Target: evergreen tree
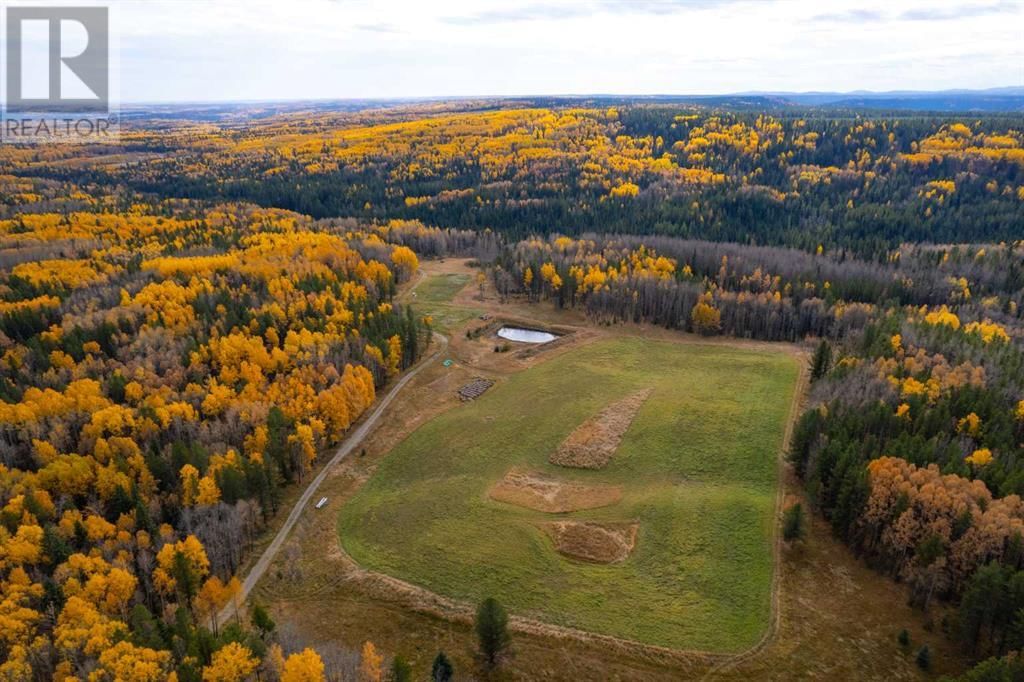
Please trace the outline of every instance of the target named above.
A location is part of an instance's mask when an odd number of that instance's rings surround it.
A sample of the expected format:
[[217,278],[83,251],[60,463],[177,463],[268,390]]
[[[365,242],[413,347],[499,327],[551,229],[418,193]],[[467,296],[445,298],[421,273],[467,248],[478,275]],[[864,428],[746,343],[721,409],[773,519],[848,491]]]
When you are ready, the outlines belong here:
[[254,627],[261,631],[262,636],[265,637],[275,630],[276,625],[265,608],[260,604],[254,602],[252,606],[251,621]]
[[451,663],[443,651],[440,651],[433,662],[431,672],[431,678],[432,682],[449,682],[452,678],[454,671]]
[[157,649],[162,649],[167,646],[162,634],[161,625],[145,605],[137,603],[129,614],[129,624],[131,628],[131,640],[135,645]]
[[993,682],[1014,681],[1024,679],[1024,659],[1015,652],[1002,658],[990,658],[980,663],[958,679],[964,682]]
[[999,614],[1004,609],[1006,578],[1004,569],[997,562],[992,562],[977,570],[969,580],[964,592],[959,609],[960,638],[970,652],[974,652],[987,625],[991,630]]
[[924,644],[917,652],[916,661],[917,665],[923,670],[930,670],[931,658],[929,646]]
[[152,521],[145,501],[139,491],[137,486],[132,485],[132,497],[137,527],[142,530],[152,533],[153,529]]
[[194,598],[198,591],[201,577],[196,574],[192,564],[183,552],[179,551],[174,553],[170,572],[175,581],[176,588],[184,603],[191,605]]
[[107,391],[109,398],[116,403],[123,404],[125,397],[125,387],[128,381],[120,372],[116,372],[108,379],[107,386]]
[[823,339],[820,342],[812,358],[811,367],[811,380],[815,381],[823,377],[831,369],[832,353],[831,347],[827,341]]
[[400,655],[396,655],[392,662],[391,671],[391,678],[392,682],[412,682],[412,670],[410,664]]
[[72,554],[72,549],[52,524],[44,527],[43,543],[42,547],[45,554],[49,558],[52,565],[56,566],[66,561],[68,557]]
[[802,538],[804,534],[804,523],[802,509],[802,505],[798,503],[785,510],[783,520],[783,537],[788,542]]
[[477,633],[480,652],[488,668],[492,668],[496,666],[501,655],[507,648],[509,643],[509,635],[507,629],[508,616],[505,610],[498,601],[492,598],[487,598],[480,605],[477,612],[475,627]]

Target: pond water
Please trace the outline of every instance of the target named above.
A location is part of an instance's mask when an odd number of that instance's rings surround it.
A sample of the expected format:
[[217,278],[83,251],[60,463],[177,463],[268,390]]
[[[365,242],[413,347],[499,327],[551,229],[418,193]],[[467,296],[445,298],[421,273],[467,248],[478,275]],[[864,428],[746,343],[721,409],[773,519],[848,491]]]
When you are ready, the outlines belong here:
[[547,332],[506,326],[499,329],[497,335],[501,338],[513,341],[536,344],[541,344],[548,343],[555,340],[557,336]]

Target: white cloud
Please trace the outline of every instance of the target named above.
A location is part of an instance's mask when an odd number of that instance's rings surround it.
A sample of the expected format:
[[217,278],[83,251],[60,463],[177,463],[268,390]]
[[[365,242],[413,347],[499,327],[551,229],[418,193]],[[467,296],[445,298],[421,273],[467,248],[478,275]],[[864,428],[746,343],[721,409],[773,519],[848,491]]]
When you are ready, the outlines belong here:
[[457,0],[374,2],[370,0],[115,0],[121,37],[122,101],[395,97],[462,95],[723,93],[756,90],[812,90],[976,88],[1024,84],[1024,0],[933,1],[830,0],[825,12],[816,0],[562,0],[552,2]]

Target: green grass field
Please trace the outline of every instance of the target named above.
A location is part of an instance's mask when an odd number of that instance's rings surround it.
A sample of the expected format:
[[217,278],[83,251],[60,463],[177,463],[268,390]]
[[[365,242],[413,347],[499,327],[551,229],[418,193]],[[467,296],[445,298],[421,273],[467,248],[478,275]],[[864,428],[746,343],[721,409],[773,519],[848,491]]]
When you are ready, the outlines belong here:
[[453,298],[471,280],[468,274],[439,274],[426,277],[415,289],[416,296],[411,299],[413,306],[423,315],[430,315],[433,319],[433,327],[443,333],[447,333],[480,314],[480,310],[450,304]]
[[[797,361],[791,355],[715,345],[677,344],[625,337],[587,345],[510,377],[474,402],[459,406],[420,427],[387,456],[373,476],[343,508],[338,526],[344,548],[363,566],[395,576],[447,596],[473,601],[495,596],[515,614],[671,648],[735,652],[755,644],[768,625],[773,564],[771,542],[777,481],[777,461],[798,373]],[[486,491],[513,466],[576,481],[622,485],[624,499],[613,506],[563,515],[548,514],[492,501]],[[609,403],[646,387],[654,391],[637,415],[610,465],[599,471],[567,469],[548,464],[548,456],[575,427]],[[536,523],[557,518],[604,521],[639,520],[640,528],[635,552],[623,563],[603,565],[578,562],[559,555]]]

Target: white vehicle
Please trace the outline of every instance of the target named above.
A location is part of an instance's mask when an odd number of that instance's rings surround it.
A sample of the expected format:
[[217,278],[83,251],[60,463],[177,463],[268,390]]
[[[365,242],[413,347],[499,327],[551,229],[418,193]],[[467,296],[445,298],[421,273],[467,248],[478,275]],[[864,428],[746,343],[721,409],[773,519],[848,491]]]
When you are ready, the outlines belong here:
[[327,503],[328,499],[327,497],[323,497],[315,504],[315,509],[320,509]]

